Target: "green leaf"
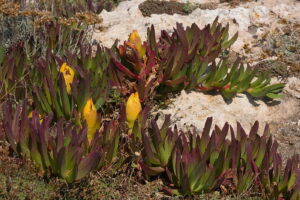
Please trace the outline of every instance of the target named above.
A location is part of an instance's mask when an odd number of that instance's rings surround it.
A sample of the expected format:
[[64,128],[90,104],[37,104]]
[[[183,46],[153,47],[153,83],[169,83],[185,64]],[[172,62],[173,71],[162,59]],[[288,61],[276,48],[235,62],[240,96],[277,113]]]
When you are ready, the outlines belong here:
[[277,99],[282,98],[285,96],[281,94],[267,93],[266,96],[272,99]]
[[90,153],[84,158],[80,161],[78,168],[78,172],[76,176],[76,180],[79,180],[84,177],[88,175],[92,170],[96,169],[97,166],[100,160],[100,156],[101,156],[99,151],[96,150]]
[[222,45],[222,49],[226,49],[230,47],[237,39],[238,37],[238,33],[236,33],[230,40],[223,43],[222,43],[221,47]]
[[114,138],[111,144],[109,144],[109,150],[106,157],[106,161],[110,163],[112,162],[113,158],[115,158],[117,154],[118,150],[120,137],[118,133],[115,136],[114,134]]
[[291,190],[293,185],[295,184],[296,180],[297,177],[295,172],[291,172],[291,174],[288,181],[287,188],[289,191]]
[[263,75],[262,75],[258,77],[255,81],[250,84],[250,87],[253,88],[257,87],[258,86],[262,83],[263,83],[264,80],[265,82],[266,77]]
[[70,116],[71,114],[71,105],[69,101],[69,97],[67,92],[66,87],[65,81],[61,73],[60,76],[60,81],[59,79],[60,87],[60,91],[62,99],[62,105],[65,115],[66,116]]
[[37,98],[39,103],[41,106],[44,112],[45,111],[46,113],[50,113],[52,110],[51,106],[50,105],[47,100],[47,99],[43,94],[43,93],[39,88],[38,90],[37,86],[34,86],[34,88],[35,94]]
[[78,166],[78,160],[81,154],[78,150],[75,149],[75,147],[63,147],[60,152],[60,153],[62,157],[61,163],[58,164],[62,167],[60,167],[60,174],[62,178],[66,179],[67,182],[70,183],[74,181],[76,177],[76,173]]
[[30,149],[31,155],[30,153],[31,157],[31,158],[35,163],[41,170],[44,170],[43,165],[42,157],[38,149],[38,147],[36,141],[34,141],[33,143],[32,141],[31,151]]
[[0,67],[4,59],[5,53],[5,48],[4,47],[0,45]]

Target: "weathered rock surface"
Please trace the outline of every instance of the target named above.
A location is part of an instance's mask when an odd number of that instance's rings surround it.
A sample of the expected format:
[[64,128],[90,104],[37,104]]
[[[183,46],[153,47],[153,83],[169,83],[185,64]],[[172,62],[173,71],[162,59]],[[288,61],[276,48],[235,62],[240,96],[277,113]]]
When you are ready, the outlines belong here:
[[299,79],[295,77],[292,77],[288,79],[285,89],[286,91],[287,92],[292,96],[298,99],[300,99],[300,79]]
[[207,117],[213,117],[215,125],[223,126],[227,122],[236,128],[236,122],[239,121],[247,132],[257,119],[260,123],[260,127],[261,133],[266,123],[271,124],[275,122],[278,123],[288,119],[296,114],[299,110],[299,102],[292,98],[285,98],[277,102],[273,102],[273,105],[268,105],[261,100],[254,101],[250,98],[249,100],[245,94],[240,94],[230,102],[225,102],[221,95],[210,95],[195,91],[188,93],[182,91],[180,95],[170,101],[173,103],[165,110],[159,110],[158,113],[164,115],[171,114],[174,123],[176,123],[179,128],[187,130],[191,125],[199,129],[203,128],[205,121]]
[[[257,43],[265,34],[283,26],[279,21],[283,19],[300,23],[300,2],[295,0],[267,0],[253,1],[241,4],[236,7],[232,7],[226,4],[219,4],[217,9],[211,10],[196,9],[189,16],[184,16],[176,14],[172,15],[163,14],[158,16],[154,14],[149,17],[143,17],[138,7],[144,0],[123,1],[115,10],[111,12],[103,11],[100,15],[103,19],[103,25],[105,31],[94,33],[93,39],[99,40],[102,45],[110,47],[117,38],[121,43],[126,40],[130,32],[134,29],[138,31],[142,39],[146,39],[147,28],[154,24],[156,30],[156,34],[159,35],[161,30],[172,31],[177,22],[181,23],[185,26],[188,26],[195,22],[200,28],[211,22],[218,16],[220,22],[225,24],[230,23],[230,35],[239,32],[239,38],[233,46],[232,50],[246,56],[255,57],[254,61],[260,61],[261,47],[252,47],[252,43]],[[259,120],[261,124],[261,130],[266,123],[270,123],[273,129],[289,119],[300,119],[299,110],[299,101],[296,99],[300,97],[300,80],[297,78],[290,78],[285,89],[286,97],[273,105],[268,105],[264,102],[260,100],[254,102],[245,95],[241,94],[234,98],[231,103],[226,103],[220,94],[213,96],[198,92],[183,92],[174,99],[172,99],[173,103],[165,110],[159,110],[158,113],[165,114],[172,114],[172,120],[181,128],[186,128],[191,125],[201,129],[205,122],[206,118],[212,116],[215,123],[221,126],[226,122],[228,122],[235,127],[237,120],[248,130],[255,120]],[[212,1],[206,0],[191,0],[188,2],[197,3],[209,3]],[[244,51],[244,44],[250,45],[251,52]],[[186,2],[186,0],[179,0],[176,2]]]
[[[219,15],[219,21],[225,24],[230,23],[230,34],[232,35],[238,31],[239,33],[239,37],[237,41],[233,46],[233,50],[242,53],[243,47],[245,44],[249,44],[267,32],[279,26],[278,19],[283,18],[300,22],[300,2],[293,0],[286,0],[282,1],[274,0],[268,0],[255,2],[251,2],[242,4],[237,7],[230,7],[225,4],[220,4],[218,8],[213,10],[204,10],[199,8],[193,11],[190,15],[186,16],[178,15],[179,14],[169,15],[165,14],[159,15],[154,14],[149,17],[144,17],[138,7],[144,0],[133,0],[121,2],[115,10],[111,12],[103,11],[100,15],[103,19],[103,23],[104,31],[94,33],[93,38],[94,39],[101,42],[105,46],[109,47],[114,43],[115,39],[119,39],[122,42],[127,39],[128,35],[133,29],[137,30],[143,39],[146,39],[147,28],[154,24],[156,29],[156,34],[159,35],[161,30],[172,31],[177,22],[181,23],[185,26],[188,26],[194,23],[201,27],[213,22],[213,20]],[[205,0],[194,0],[193,3],[209,3]],[[254,32],[250,28],[256,27]],[[186,2],[182,0],[181,2]]]

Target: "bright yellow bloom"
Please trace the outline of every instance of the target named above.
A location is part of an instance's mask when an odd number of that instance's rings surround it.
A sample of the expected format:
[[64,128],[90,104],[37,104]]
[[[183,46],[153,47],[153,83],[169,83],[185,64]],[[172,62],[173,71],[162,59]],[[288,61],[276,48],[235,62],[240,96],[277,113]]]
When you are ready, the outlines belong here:
[[71,90],[71,85],[73,81],[74,77],[74,73],[75,74],[73,69],[65,63],[63,63],[60,69],[60,72],[64,74],[63,75],[66,85],[67,93],[70,94]]
[[87,135],[89,143],[93,138],[98,126],[97,117],[97,111],[95,106],[92,100],[92,98],[90,98],[87,102],[83,109],[82,113],[83,119],[86,121],[88,129]]
[[126,118],[130,131],[131,131],[134,125],[134,123],[137,118],[139,114],[142,109],[139,97],[138,92],[134,93],[132,93],[128,99],[126,105]]
[[137,31],[135,30],[133,30],[131,34],[129,36],[128,42],[126,44],[136,49],[138,53],[140,58],[143,58],[146,53],[146,49],[142,43],[141,39]]
[[[28,115],[28,117],[29,119],[33,117],[33,112],[31,111]],[[39,120],[41,124],[43,121],[42,117],[39,113]]]

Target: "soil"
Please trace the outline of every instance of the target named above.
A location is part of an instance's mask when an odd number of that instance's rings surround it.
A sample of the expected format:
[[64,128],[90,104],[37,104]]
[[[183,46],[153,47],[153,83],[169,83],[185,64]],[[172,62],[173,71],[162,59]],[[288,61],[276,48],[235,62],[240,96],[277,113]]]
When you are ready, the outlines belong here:
[[121,169],[115,171],[108,169],[105,171],[91,173],[89,176],[72,184],[68,184],[59,178],[55,177],[42,176],[31,162],[22,160],[15,155],[11,155],[6,144],[0,143],[0,200],[25,200],[29,199],[34,200],[70,200],[96,200],[101,199],[105,200],[116,199],[133,199],[140,199],[167,200],[171,199],[202,200],[211,199],[230,200],[234,200],[238,199],[243,200],[259,200],[259,197],[227,196],[222,197],[218,191],[210,194],[206,194],[189,197],[178,197],[173,198],[165,194],[162,190],[164,184],[164,178],[162,177],[149,181],[141,180],[141,176],[139,170],[132,165],[126,165]]
[[128,166],[126,174],[124,169],[113,173],[112,170],[91,173],[88,177],[69,185],[62,180],[56,177],[42,177],[33,164],[29,161],[25,161],[9,153],[7,145],[0,143],[0,200],[24,200],[28,199],[37,200],[43,199],[48,200],[61,200],[65,199],[84,200],[113,199],[162,199],[168,197],[161,192],[162,185],[162,181],[159,179],[147,183],[139,181],[135,168]]
[[265,60],[260,62],[254,67],[257,67],[259,73],[269,72],[271,77],[277,77],[281,79],[285,79],[289,77],[291,73],[290,72],[288,69],[287,65],[283,62],[276,60]]
[[174,14],[187,15],[197,8],[206,9],[214,9],[218,6],[216,4],[212,3],[198,4],[182,3],[170,1],[165,1],[147,0],[139,5],[139,8],[142,13],[144,17],[149,17],[153,14],[167,14],[172,15]]
[[284,22],[287,24],[281,28],[277,29],[268,35],[266,41],[261,46],[263,50],[267,57],[277,56],[276,60],[263,61],[258,63],[258,67],[262,69],[262,71],[267,70],[272,70],[273,75],[277,75],[281,77],[294,76],[300,78],[300,25],[298,24]]
[[220,3],[230,3],[231,5],[235,5],[234,6],[239,4],[240,3],[254,1],[252,0],[220,0]]
[[[8,149],[6,145],[0,144],[0,200],[25,200],[29,199],[36,200],[63,200],[67,199],[80,200],[96,200],[101,199],[105,200],[114,199],[142,199],[165,200],[172,199],[171,197],[164,194],[162,190],[163,186],[163,179],[159,178],[151,181],[141,181],[139,173],[134,166],[127,166],[113,173],[112,170],[91,173],[88,177],[69,185],[62,180],[56,177],[42,177],[30,161],[24,161],[14,155],[8,155]],[[188,198],[178,197],[176,199],[198,200],[211,199],[222,199],[217,191],[216,193],[196,196]],[[229,200],[233,199],[229,196],[223,199]],[[238,198],[242,200],[249,200],[249,198]],[[251,200],[258,200],[258,198],[251,198]]]

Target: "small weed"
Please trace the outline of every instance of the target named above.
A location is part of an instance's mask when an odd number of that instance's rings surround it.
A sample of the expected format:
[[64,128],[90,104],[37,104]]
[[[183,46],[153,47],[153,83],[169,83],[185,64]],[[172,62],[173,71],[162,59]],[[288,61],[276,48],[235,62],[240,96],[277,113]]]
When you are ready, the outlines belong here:
[[195,6],[188,1],[188,2],[184,4],[183,8],[182,8],[185,13],[190,14],[195,8]]

